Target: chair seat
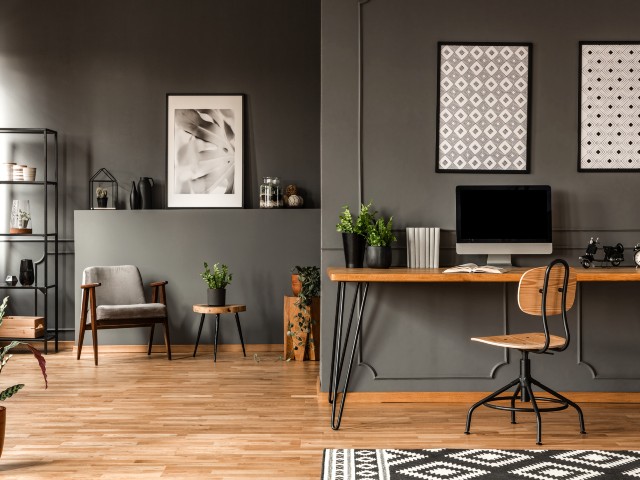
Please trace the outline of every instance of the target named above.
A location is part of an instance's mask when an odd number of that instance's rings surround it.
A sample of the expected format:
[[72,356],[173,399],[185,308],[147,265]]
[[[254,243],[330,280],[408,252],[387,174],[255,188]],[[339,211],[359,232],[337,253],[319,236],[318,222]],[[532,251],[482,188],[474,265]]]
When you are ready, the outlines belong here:
[[[544,347],[545,339],[544,333],[537,333],[526,333],[497,336],[479,337],[474,337],[470,340],[497,346],[529,351],[532,350],[538,350]],[[557,349],[563,347],[565,343],[565,338],[550,334],[550,340],[549,349]]]
[[167,316],[166,305],[159,303],[148,303],[144,304],[118,305],[101,305],[96,308],[96,316],[98,321],[103,320],[116,320],[120,319],[133,320],[142,320],[154,318],[163,318]]

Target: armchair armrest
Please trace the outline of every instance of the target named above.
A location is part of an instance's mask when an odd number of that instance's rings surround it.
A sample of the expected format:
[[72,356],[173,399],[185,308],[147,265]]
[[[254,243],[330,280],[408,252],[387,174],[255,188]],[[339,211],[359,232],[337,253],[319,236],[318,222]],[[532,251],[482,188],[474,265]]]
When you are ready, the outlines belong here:
[[161,303],[166,305],[166,296],[165,285],[168,284],[168,281],[159,281],[150,283],[150,285],[152,288],[152,303]]
[[85,284],[80,286],[80,288],[84,290],[85,289],[95,288],[96,287],[101,286],[101,283],[88,283],[90,284]]

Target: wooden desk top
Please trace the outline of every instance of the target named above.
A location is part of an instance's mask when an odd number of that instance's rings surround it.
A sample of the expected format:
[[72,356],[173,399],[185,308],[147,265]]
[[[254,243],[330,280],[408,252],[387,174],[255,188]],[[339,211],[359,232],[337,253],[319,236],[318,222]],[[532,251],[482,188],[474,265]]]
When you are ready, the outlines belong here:
[[[516,267],[502,274],[471,273],[453,273],[443,274],[444,268],[404,268],[400,267],[385,269],[329,267],[327,273],[331,281],[358,282],[423,283],[439,283],[484,282],[502,283],[519,282],[523,273],[533,267]],[[580,267],[576,268],[578,282],[613,282],[640,281],[640,270],[633,267],[592,268],[587,269]]]

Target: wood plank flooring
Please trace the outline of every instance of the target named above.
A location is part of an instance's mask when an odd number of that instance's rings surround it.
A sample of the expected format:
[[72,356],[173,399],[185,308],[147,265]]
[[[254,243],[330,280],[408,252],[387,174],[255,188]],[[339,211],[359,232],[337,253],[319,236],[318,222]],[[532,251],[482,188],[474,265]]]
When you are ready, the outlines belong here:
[[[535,420],[531,414],[520,414],[521,424],[510,425],[508,413],[479,408],[474,418],[471,436],[463,435],[467,404],[400,403],[348,405],[340,432],[333,432],[329,425],[330,406],[316,401],[317,362],[283,363],[274,351],[246,357],[234,352],[222,352],[214,366],[211,355],[176,354],[170,363],[161,352],[148,357],[140,353],[103,353],[96,368],[90,354],[77,361],[71,351],[46,356],[51,387],[45,391],[34,359],[30,355],[15,354],[0,377],[2,387],[21,381],[27,387],[5,403],[8,417],[4,450],[0,463],[0,479],[146,479],[161,478],[184,479],[320,479],[322,448],[429,448],[438,447],[481,448],[535,448]],[[588,435],[580,436],[575,413],[567,411],[543,415],[544,449],[640,449],[640,404],[583,404]]]

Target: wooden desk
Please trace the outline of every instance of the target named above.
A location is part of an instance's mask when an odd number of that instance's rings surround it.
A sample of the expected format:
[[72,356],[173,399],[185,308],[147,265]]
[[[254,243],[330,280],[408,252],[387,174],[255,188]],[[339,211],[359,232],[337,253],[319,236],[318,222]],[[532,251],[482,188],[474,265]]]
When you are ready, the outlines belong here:
[[[505,284],[519,282],[524,272],[531,268],[514,268],[502,274],[470,273],[458,273],[444,274],[444,268],[417,269],[413,268],[396,268],[384,269],[329,267],[327,273],[330,280],[338,283],[331,365],[331,379],[329,387],[329,401],[332,405],[331,425],[334,430],[339,429],[347,393],[353,361],[360,335],[362,320],[369,283],[500,283]],[[628,267],[595,268],[587,269],[576,267],[578,285],[577,300],[578,328],[581,324],[581,283],[590,282],[640,282],[640,269]],[[346,283],[355,283],[355,291],[345,332],[343,332]],[[346,347],[353,338],[352,350],[346,372],[343,371]],[[336,412],[339,383],[343,385],[339,410]],[[355,330],[351,338],[352,319],[357,312],[357,319]]]

